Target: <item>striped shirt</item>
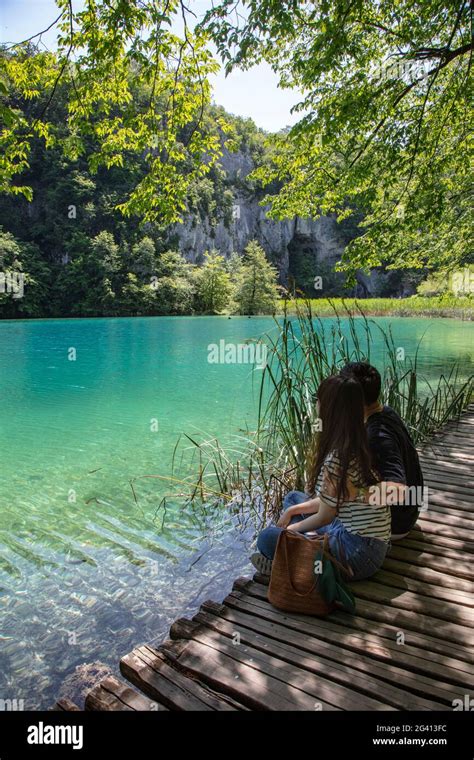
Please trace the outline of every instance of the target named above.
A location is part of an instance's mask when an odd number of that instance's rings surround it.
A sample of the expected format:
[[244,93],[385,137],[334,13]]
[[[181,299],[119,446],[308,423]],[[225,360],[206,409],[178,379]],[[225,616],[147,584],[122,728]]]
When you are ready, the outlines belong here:
[[[350,490],[357,490],[358,494],[350,500],[344,501],[339,504],[337,516],[349,532],[388,541],[391,534],[391,516],[389,507],[369,504],[365,501],[363,490],[368,485],[363,483],[359,465],[353,461],[348,472],[348,486]],[[337,488],[340,471],[340,461],[335,451],[327,456],[320,473],[316,487],[316,495],[331,507],[337,508]]]

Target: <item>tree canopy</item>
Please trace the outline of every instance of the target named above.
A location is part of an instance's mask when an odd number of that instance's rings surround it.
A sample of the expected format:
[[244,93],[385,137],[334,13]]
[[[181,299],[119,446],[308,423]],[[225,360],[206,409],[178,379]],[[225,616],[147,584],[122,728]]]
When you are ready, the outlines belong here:
[[224,0],[208,13],[204,25],[216,42],[228,71],[266,60],[279,75],[282,86],[296,88],[303,93],[298,109],[303,113],[299,124],[274,142],[272,159],[256,173],[264,181],[282,180],[282,190],[267,196],[275,216],[313,216],[334,210],[341,219],[356,209],[364,213],[360,236],[346,248],[343,266],[349,271],[386,262],[395,268],[427,264],[435,269],[471,261],[472,200],[470,122],[470,86],[472,82],[472,12],[469,1],[428,0],[325,0],[321,2],[246,0],[242,14],[232,0]]
[[[85,0],[82,10],[73,10],[73,0],[58,0],[58,50],[32,54],[31,40],[5,48],[0,57],[0,149],[0,190],[31,197],[31,188],[21,179],[29,163],[33,137],[41,138],[49,148],[61,148],[70,159],[87,155],[89,170],[122,167],[138,155],[146,161],[147,171],[137,176],[133,189],[117,204],[124,214],[170,224],[183,213],[192,183],[203,181],[220,154],[222,133],[231,132],[225,120],[205,118],[211,95],[209,77],[219,66],[210,49],[213,45],[228,71],[267,60],[279,77],[281,85],[301,91],[300,121],[291,129],[269,137],[269,149],[253,176],[267,187],[266,201],[275,217],[312,216],[334,211],[341,220],[353,214],[361,216],[360,235],[348,245],[341,266],[349,273],[385,263],[394,268],[427,266],[438,270],[471,262],[472,197],[469,87],[472,76],[471,8],[468,0],[324,0],[310,3],[303,0],[221,0],[199,21],[181,0]],[[68,83],[61,127],[49,119],[61,82]],[[26,111],[19,106],[23,100],[31,105]]]
[[[0,57],[1,133],[0,190],[31,197],[31,189],[18,181],[28,164],[33,136],[41,136],[48,147],[59,145],[68,157],[77,158],[85,153],[88,140],[94,141],[95,149],[88,157],[90,171],[95,172],[100,167],[123,167],[130,156],[144,154],[149,168],[120,206],[125,215],[136,214],[147,220],[158,219],[164,223],[176,222],[185,205],[185,199],[190,183],[208,172],[222,149],[218,128],[225,130],[223,119],[205,120],[205,110],[210,101],[209,75],[219,68],[209,51],[207,34],[201,30],[195,34],[190,29],[184,6],[177,0],[86,0],[82,10],[74,10],[72,0],[56,0],[60,13],[55,23],[58,30],[57,49],[54,53],[35,50],[31,40],[5,47]],[[60,83],[68,85],[63,127],[59,129],[49,117]],[[20,99],[31,101],[32,106],[27,115],[17,106]],[[173,26],[178,16],[182,19],[182,34],[177,34]],[[141,97],[134,97],[138,85]]]

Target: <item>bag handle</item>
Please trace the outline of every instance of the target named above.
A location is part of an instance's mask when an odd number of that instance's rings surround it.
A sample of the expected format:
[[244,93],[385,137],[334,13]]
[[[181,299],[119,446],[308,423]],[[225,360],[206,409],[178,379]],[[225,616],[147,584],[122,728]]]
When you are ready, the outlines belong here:
[[[310,541],[323,539],[321,550],[326,556],[326,558],[339,568],[339,570],[351,577],[355,574],[349,564],[339,536],[337,534],[336,538],[338,545],[340,554],[344,561],[344,564],[338,561],[329,550],[329,538],[327,533],[323,534],[322,536],[318,534],[313,537],[308,536],[300,532],[300,537]],[[284,529],[285,533],[288,529]]]

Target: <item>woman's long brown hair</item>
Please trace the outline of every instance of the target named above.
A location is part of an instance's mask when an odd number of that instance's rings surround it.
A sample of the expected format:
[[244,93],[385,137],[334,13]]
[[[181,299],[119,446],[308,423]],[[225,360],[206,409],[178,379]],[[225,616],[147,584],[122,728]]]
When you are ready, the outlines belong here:
[[338,505],[348,498],[347,479],[349,468],[356,466],[360,474],[361,485],[367,486],[375,484],[378,480],[371,465],[371,457],[364,420],[364,401],[362,389],[358,381],[350,377],[345,378],[335,374],[323,380],[319,387],[317,395],[319,403],[319,417],[321,421],[321,430],[314,445],[312,460],[308,464],[307,486],[309,493],[313,493],[326,457],[334,451],[340,461],[340,475],[336,487],[336,496]]

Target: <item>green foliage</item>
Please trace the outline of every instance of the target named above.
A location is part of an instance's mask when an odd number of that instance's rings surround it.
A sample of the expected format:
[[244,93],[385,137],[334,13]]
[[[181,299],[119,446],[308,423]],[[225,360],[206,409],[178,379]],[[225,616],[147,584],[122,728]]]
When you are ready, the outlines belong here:
[[418,287],[416,292],[420,295],[429,297],[442,295],[449,291],[449,278],[446,272],[440,272],[429,275]]
[[[25,79],[15,92],[15,105],[25,124],[46,108],[52,132],[58,138],[47,148],[42,137],[32,136],[29,145],[29,168],[25,166],[22,176],[34,193],[30,204],[20,195],[0,194],[0,221],[13,236],[23,252],[22,264],[26,279],[38,277],[43,270],[45,277],[35,280],[22,299],[12,299],[7,293],[0,301],[0,316],[90,316],[152,314],[185,314],[234,308],[233,293],[227,282],[228,263],[218,278],[222,292],[213,305],[204,294],[204,304],[198,291],[199,274],[175,249],[177,241],[172,242],[168,220],[144,222],[137,217],[124,217],[117,208],[149,171],[147,151],[125,153],[127,161],[107,168],[98,164],[96,173],[91,174],[91,166],[100,148],[100,141],[94,132],[81,137],[81,150],[74,154],[65,124],[73,83],[65,77],[58,82],[51,103],[49,90],[40,88],[33,99],[28,99],[23,91],[27,83]],[[210,161],[205,176],[193,175],[188,166],[184,167],[189,180],[185,198],[186,211],[195,221],[215,226],[219,221],[231,226],[235,186],[221,166]],[[261,133],[251,121],[231,117],[220,107],[205,105],[199,129],[218,132],[222,150],[228,150],[221,126],[224,122],[237,147],[250,153],[261,143]],[[133,111],[142,109],[149,101],[149,88],[145,79],[137,76],[130,83]],[[18,50],[8,53],[13,70],[19,74],[12,61],[17,56],[39,78],[43,60],[32,47],[22,56]],[[180,132],[180,140],[187,140],[189,125],[183,125]],[[246,186],[243,178],[238,187]]]
[[[117,209],[120,199],[132,191],[137,180],[147,172],[146,161],[140,156],[131,155],[123,167],[100,168],[92,177],[89,168],[90,157],[98,149],[92,136],[86,142],[83,153],[75,160],[65,155],[58,144],[46,149],[41,138],[32,138],[29,167],[24,176],[34,190],[33,202],[8,194],[0,195],[0,220],[10,232],[22,254],[16,256],[29,283],[23,299],[13,299],[9,293],[0,298],[0,316],[91,316],[153,314],[189,314],[195,311],[218,311],[234,308],[227,264],[215,268],[215,262],[201,281],[198,269],[189,265],[176,250],[170,250],[170,228],[156,222],[141,223],[135,218],[124,219]],[[186,198],[187,210],[197,219],[212,225],[222,221],[232,224],[233,187],[220,166],[212,166],[207,177],[191,179]],[[48,113],[56,131],[61,131],[68,98],[68,83],[62,83],[57,87],[54,103],[49,106]],[[232,129],[237,142],[250,145],[252,134],[259,132],[251,122],[236,119]],[[203,118],[205,122],[218,123],[223,117],[223,109],[207,106]],[[133,94],[136,108],[146,95],[146,86],[135,81]],[[210,302],[205,278],[212,273],[217,277],[218,287]],[[23,100],[23,112],[29,115],[31,106]],[[202,299],[198,286],[202,282]]]
[[228,305],[230,300],[232,288],[230,276],[226,270],[224,257],[218,254],[217,250],[213,250],[204,254],[204,264],[196,272],[196,298],[198,311],[210,314],[215,314],[223,311]]
[[279,76],[281,85],[305,93],[297,109],[305,114],[291,130],[269,138],[269,157],[252,175],[261,182],[280,184],[264,198],[272,205],[272,214],[277,218],[310,217],[335,211],[341,221],[357,211],[364,213],[359,236],[347,246],[341,267],[353,277],[356,269],[377,267],[385,262],[394,268],[429,266],[433,269],[460,265],[473,260],[469,234],[472,227],[469,124],[472,65],[471,9],[468,0],[455,4],[447,0],[423,0],[414,4],[408,0],[306,3],[302,0],[249,0],[245,14],[234,13],[234,0],[222,0],[209,11],[203,25],[216,44],[228,71],[237,66],[247,68],[265,59]]
[[78,239],[75,255],[70,262],[61,266],[57,279],[52,288],[54,311],[67,316],[107,316],[191,313],[193,286],[190,265],[175,251],[164,252],[159,258],[155,253],[154,242],[148,237],[144,237],[130,249],[122,250],[109,232],[103,231],[92,239],[86,238]]
[[428,297],[433,296],[444,296],[444,295],[461,298],[471,298],[474,294],[474,266],[470,265],[463,268],[463,269],[435,272],[431,274],[418,286],[417,291],[419,295]]
[[[21,247],[21,262],[31,286],[25,299],[1,299],[1,314],[62,314],[185,313],[200,306],[194,277],[180,273],[176,289],[164,281],[155,292],[149,281],[156,274],[157,257],[167,249],[166,228],[189,211],[196,223],[231,225],[234,197],[249,192],[271,206],[271,215],[282,218],[336,213],[343,235],[352,228],[341,266],[353,281],[356,270],[388,265],[397,281],[397,269],[453,271],[472,262],[470,227],[472,223],[469,128],[469,83],[472,76],[469,3],[425,0],[414,5],[406,0],[308,4],[302,0],[248,0],[245,14],[235,14],[231,0],[215,5],[202,24],[188,23],[189,10],[178,0],[85,0],[79,11],[67,0],[58,0],[58,49],[47,53],[29,41],[0,48],[0,219]],[[267,60],[285,85],[305,93],[298,109],[304,114],[295,127],[267,136],[248,119],[232,117],[210,102],[209,78],[218,68],[209,50],[215,46],[229,69]],[[250,176],[227,178],[218,160],[233,147],[244,151],[257,168]],[[250,270],[242,282],[236,269],[236,308],[272,311],[273,295],[259,296],[263,303],[254,303]],[[311,294],[311,270],[302,259],[296,285]],[[324,271],[329,295],[342,292],[336,274]],[[113,235],[113,246],[96,238],[104,232]],[[164,305],[164,293],[170,293],[172,304]],[[70,261],[63,272],[59,262]]]
[[[474,300],[468,296],[462,297],[446,294],[438,297],[414,296],[399,299],[389,298],[374,298],[360,299],[348,298],[344,299],[338,298],[322,298],[309,301],[314,316],[333,316],[335,310],[339,312],[343,311],[356,317],[362,312],[367,315],[378,316],[388,316],[411,317],[415,316],[438,317],[453,317],[474,320]],[[297,313],[300,303],[298,299],[280,301],[278,311],[292,314]]]
[[266,259],[264,251],[256,241],[252,241],[246,246],[241,268],[236,281],[236,289],[235,298],[240,314],[274,313],[278,296],[277,271]]
[[191,313],[194,293],[192,286],[189,280],[181,277],[175,278],[168,276],[164,276],[158,280],[154,287],[155,291],[156,304],[158,313],[165,315],[182,315]]
[[167,315],[177,315],[190,314],[192,310],[195,288],[193,277],[193,267],[187,263],[182,255],[175,251],[167,251],[160,256],[157,262],[156,273],[152,278],[151,286],[155,293],[157,313]]
[[19,241],[10,233],[2,231],[0,226],[0,314],[6,318],[33,317],[41,317],[46,307],[48,296],[48,285],[51,275],[50,269],[46,263],[42,261],[35,246]]
[[[84,155],[92,142],[95,149],[87,155],[89,172],[94,173],[101,168],[124,167],[129,156],[144,156],[146,171],[118,205],[126,216],[138,215],[147,220],[157,219],[169,223],[176,221],[184,209],[190,183],[205,176],[219,156],[225,121],[204,119],[205,108],[210,102],[209,76],[217,71],[218,65],[209,51],[208,36],[202,29],[190,30],[181,0],[86,0],[80,10],[75,10],[69,0],[55,0],[60,11],[56,53],[38,53],[30,43],[14,45],[0,54],[0,100],[2,112],[0,179],[2,191],[32,197],[31,186],[17,184],[17,178],[29,167],[33,138],[40,137],[49,148],[56,144],[73,161]],[[61,85],[66,87],[63,125],[60,129],[50,118],[51,106]],[[26,114],[16,105],[17,101],[32,103]],[[182,36],[174,32],[179,18],[184,24]],[[139,81],[140,97],[135,96]]]
[[154,273],[156,268],[156,249],[154,241],[149,237],[144,237],[132,247],[129,265],[129,271],[138,277],[150,279]]

